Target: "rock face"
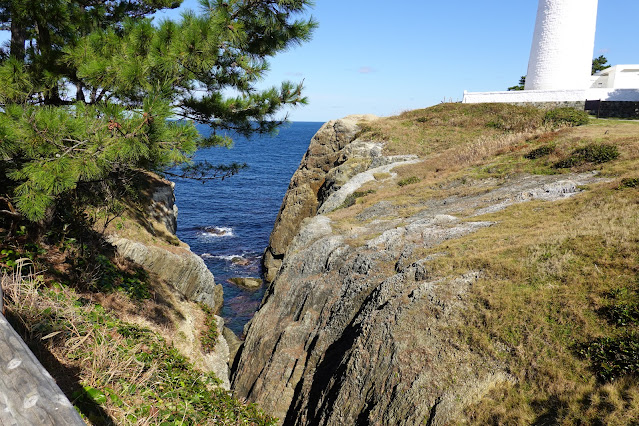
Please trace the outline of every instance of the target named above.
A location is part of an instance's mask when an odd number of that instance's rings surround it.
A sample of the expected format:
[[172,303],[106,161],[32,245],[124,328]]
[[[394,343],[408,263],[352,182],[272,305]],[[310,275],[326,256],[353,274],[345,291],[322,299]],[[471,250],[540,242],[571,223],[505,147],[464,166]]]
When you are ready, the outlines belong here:
[[145,244],[128,239],[111,236],[108,241],[115,246],[120,255],[142,266],[149,271],[157,275],[173,287],[188,299],[197,302],[201,302],[209,306],[216,312],[220,311],[223,301],[222,286],[215,283],[214,277],[201,258],[189,250],[182,248],[176,248],[171,251],[161,247]]
[[459,220],[460,211],[468,218],[533,199],[556,200],[580,193],[579,186],[596,181],[594,173],[554,176],[521,176],[500,184],[484,182],[485,190],[468,195],[423,201],[410,217],[395,218],[392,200],[384,200],[359,213],[356,223],[340,227],[328,214],[380,167],[388,173],[394,165],[416,161],[412,158],[383,158],[375,143],[358,141],[355,119],[328,122],[316,135],[287,192],[265,257],[272,283],[257,314],[246,327],[246,339],[234,367],[232,387],[238,396],[253,401],[287,425],[416,424],[441,425],[452,422],[465,406],[477,400],[499,382],[512,380],[497,359],[487,358],[459,340],[455,330],[463,324],[468,292],[480,275],[479,271],[444,277],[433,272],[430,265],[437,254],[424,257],[419,252],[496,224],[487,221]]
[[[129,232],[126,239],[114,233],[107,236],[107,241],[115,247],[119,255],[136,263],[155,275],[182,296],[190,301],[204,303],[217,312],[221,311],[223,300],[223,287],[215,282],[214,277],[200,257],[191,252],[188,246],[180,242],[175,235],[177,224],[177,208],[174,203],[173,183],[154,176],[148,176],[143,183],[144,193],[146,199],[149,222],[136,228],[136,232]],[[185,308],[180,311],[180,320],[175,323],[184,338],[184,348],[179,348],[201,368],[214,372],[222,380],[221,387],[229,389],[229,370],[230,350],[225,337],[220,333],[215,348],[211,353],[203,354],[197,352],[194,348],[199,348],[199,339],[194,332],[196,321],[190,309]],[[218,330],[224,329],[224,323],[221,317],[216,316]],[[233,342],[233,356],[237,350],[235,341]]]
[[[303,220],[316,214],[321,204],[359,173],[369,171],[371,181],[373,172],[368,170],[374,167],[382,167],[394,162],[408,160],[403,157],[381,157],[382,144],[366,141],[355,141],[360,128],[356,123],[377,119],[372,115],[356,115],[329,122],[323,125],[310,142],[310,146],[299,167],[292,178],[274,226],[263,260],[266,282],[272,282],[280,268],[288,246],[299,230]],[[329,204],[334,208],[343,202],[344,195],[340,202],[338,197],[333,197]],[[364,180],[358,184],[364,184]]]
[[155,186],[151,196],[148,212],[151,217],[158,222],[164,225],[171,234],[176,234],[177,228],[178,207],[175,204],[174,183],[166,181],[166,185],[159,185]]

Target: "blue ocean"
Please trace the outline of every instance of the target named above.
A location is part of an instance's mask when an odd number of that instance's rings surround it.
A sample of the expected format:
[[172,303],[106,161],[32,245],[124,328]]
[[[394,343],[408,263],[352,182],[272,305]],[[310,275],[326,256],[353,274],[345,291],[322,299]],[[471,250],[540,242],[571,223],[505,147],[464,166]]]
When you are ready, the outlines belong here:
[[[175,180],[176,203],[179,209],[177,234],[179,238],[190,246],[192,251],[202,257],[218,283],[224,285],[224,306],[221,314],[227,326],[240,336],[246,322],[251,318],[259,306],[265,290],[247,291],[227,281],[233,277],[261,277],[261,257],[268,244],[268,240],[290,180],[307,149],[311,139],[323,123],[315,122],[293,122],[280,129],[276,136],[257,136],[249,140],[231,134],[236,144],[231,148],[209,148],[198,151],[194,160],[206,160],[214,164],[246,163],[248,168],[229,178],[202,183],[183,179]],[[206,127],[199,127],[200,132],[206,135],[210,130]]]

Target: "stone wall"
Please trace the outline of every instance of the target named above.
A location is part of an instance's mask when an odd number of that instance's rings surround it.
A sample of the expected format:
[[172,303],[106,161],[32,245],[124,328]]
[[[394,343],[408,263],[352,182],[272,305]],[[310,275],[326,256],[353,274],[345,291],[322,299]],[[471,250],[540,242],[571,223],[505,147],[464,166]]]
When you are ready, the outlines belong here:
[[588,109],[590,113],[600,118],[632,118],[639,119],[639,102],[609,101],[604,101],[599,103],[598,108],[594,106]]

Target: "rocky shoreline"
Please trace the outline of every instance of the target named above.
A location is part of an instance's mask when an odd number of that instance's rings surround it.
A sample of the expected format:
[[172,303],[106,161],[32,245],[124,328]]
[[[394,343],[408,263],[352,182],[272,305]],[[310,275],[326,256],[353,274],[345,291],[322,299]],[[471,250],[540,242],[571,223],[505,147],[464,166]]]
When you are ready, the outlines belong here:
[[[246,327],[246,339],[233,370],[232,388],[238,396],[255,402],[287,424],[447,424],[498,384],[514,380],[499,359],[476,351],[456,336],[455,330],[462,322],[469,302],[467,294],[481,274],[481,270],[444,276],[431,269],[433,258],[445,254],[445,243],[497,224],[471,218],[535,199],[553,201],[579,195],[582,186],[602,181],[592,172],[557,176],[521,175],[501,182],[487,181],[476,183],[487,188],[469,196],[432,199],[415,208],[416,212],[408,217],[396,217],[392,199],[381,201],[359,213],[356,222],[345,228],[331,213],[343,205],[345,199],[377,176],[391,180],[394,167],[422,161],[414,156],[383,157],[380,143],[359,139],[359,124],[376,118],[360,116],[329,122],[316,134],[287,191],[264,258],[265,276],[271,284],[258,312]],[[441,252],[421,258],[422,250],[441,247]]]

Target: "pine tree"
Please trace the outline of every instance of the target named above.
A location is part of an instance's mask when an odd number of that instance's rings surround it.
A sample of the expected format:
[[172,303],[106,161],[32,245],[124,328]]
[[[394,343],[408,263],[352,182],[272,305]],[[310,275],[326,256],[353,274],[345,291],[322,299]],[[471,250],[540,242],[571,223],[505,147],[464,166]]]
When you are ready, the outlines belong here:
[[611,67],[612,66],[608,65],[608,61],[606,57],[602,55],[598,57],[593,59],[592,64],[591,74],[593,75],[598,72],[606,69]]
[[[147,170],[161,173],[177,165],[186,165],[185,174],[203,178],[235,173],[237,166],[192,165],[191,159],[196,148],[231,143],[223,134],[230,130],[246,136],[274,131],[283,121],[276,118],[285,106],[303,104],[302,85],[285,82],[278,88],[258,91],[256,84],[268,69],[268,59],[277,53],[308,40],[317,23],[302,16],[310,5],[310,0],[200,0],[201,13],[188,12],[178,21],[152,22],[148,15],[158,10],[180,4],[170,0],[107,1],[87,0],[46,0],[38,3],[25,0],[1,0],[0,5],[0,23],[4,29],[10,29],[12,37],[9,51],[2,52],[0,64],[0,176],[8,191],[0,196],[7,206],[5,213],[14,215],[18,212],[33,221],[39,221],[62,200],[80,200],[78,193],[98,195],[104,188],[123,186],[134,171]],[[210,124],[213,131],[208,138],[200,138],[194,123]]]

